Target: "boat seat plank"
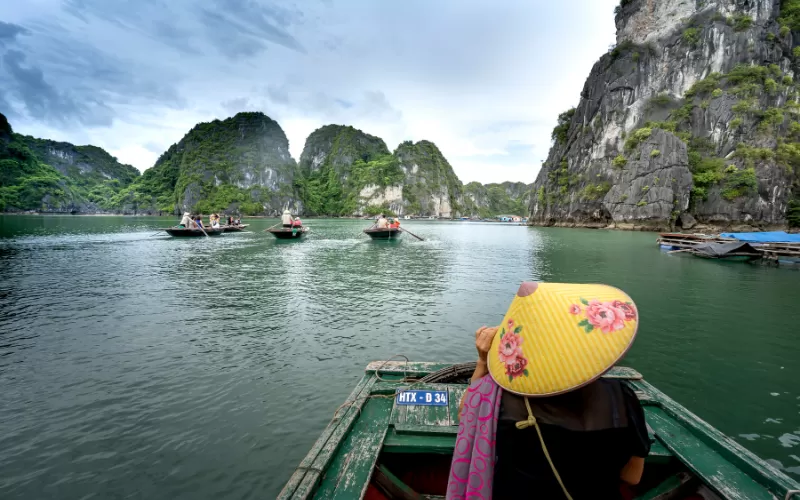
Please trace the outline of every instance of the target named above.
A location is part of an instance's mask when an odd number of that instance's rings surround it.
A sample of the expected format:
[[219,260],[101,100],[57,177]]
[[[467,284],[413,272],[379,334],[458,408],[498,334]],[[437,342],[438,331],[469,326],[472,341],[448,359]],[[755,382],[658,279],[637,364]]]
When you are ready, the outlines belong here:
[[692,476],[686,473],[678,473],[664,481],[644,494],[635,498],[635,500],[676,500],[684,497],[692,488],[696,489],[698,481]]
[[408,433],[400,432],[396,429],[390,429],[386,436],[383,449],[385,453],[436,454],[452,455],[454,449],[457,432],[451,435],[441,434]]
[[653,428],[657,437],[666,448],[685,463],[692,473],[702,478],[703,482],[725,498],[729,500],[771,500],[775,498],[770,492],[733,464],[727,460],[716,450],[699,439],[688,429],[672,418],[662,409],[655,407],[650,407],[646,417],[648,422]]
[[368,486],[387,432],[388,419],[391,412],[393,400],[386,398],[370,398],[362,409],[360,417],[356,422],[351,431],[340,445],[334,458],[328,467],[318,489],[314,494],[314,498],[362,498]]

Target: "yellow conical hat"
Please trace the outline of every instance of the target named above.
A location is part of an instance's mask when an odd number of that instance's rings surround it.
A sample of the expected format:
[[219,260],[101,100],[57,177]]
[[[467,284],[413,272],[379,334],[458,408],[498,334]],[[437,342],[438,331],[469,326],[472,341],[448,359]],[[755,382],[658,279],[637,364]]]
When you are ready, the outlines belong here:
[[594,381],[618,362],[630,347],[635,337],[638,325],[637,309],[630,298],[624,292],[611,286],[595,284],[570,284],[525,282],[521,285],[504,318],[488,354],[488,368],[493,379],[506,390],[524,396],[546,396],[565,393]]

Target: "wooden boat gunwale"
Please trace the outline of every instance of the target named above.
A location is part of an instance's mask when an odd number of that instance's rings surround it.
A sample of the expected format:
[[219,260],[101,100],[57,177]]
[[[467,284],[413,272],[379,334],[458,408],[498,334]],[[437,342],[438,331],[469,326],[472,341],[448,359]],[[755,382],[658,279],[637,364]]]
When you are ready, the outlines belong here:
[[368,228],[362,231],[373,239],[395,239],[401,236],[402,232],[401,228]]
[[221,225],[220,228],[221,229],[225,232],[240,232],[242,231],[250,225],[248,224],[241,224],[239,225]]
[[[453,365],[438,363],[387,361],[377,361],[367,365],[364,375],[304,458],[279,495],[278,499],[333,498],[362,498],[374,477],[373,471],[381,465],[380,457],[387,453],[396,456],[407,453],[448,455],[452,453],[458,428],[453,412],[467,384],[422,384],[413,382],[428,374]],[[790,490],[800,489],[799,484],[722,433],[646,382],[638,372],[629,368],[615,367],[605,377],[622,379],[633,388],[645,410],[653,444],[646,463],[666,467],[672,464],[682,467],[691,475],[724,499],[765,499],[784,498]],[[432,388],[449,391],[450,397],[447,416],[442,413],[437,419],[446,419],[446,424],[438,421],[424,425],[402,423],[399,418],[403,408],[394,404],[394,395],[398,389],[409,388],[412,383],[415,390]],[[663,485],[659,485],[645,492],[645,498]],[[690,456],[693,449],[698,456]]]
[[170,227],[168,228],[161,228],[161,230],[166,231],[170,236],[177,237],[203,237],[207,235],[210,236],[219,236],[224,232],[219,228],[205,228],[204,226],[205,233],[201,230],[197,228],[190,228]]
[[293,228],[287,228],[283,227],[277,228],[268,228],[266,231],[273,235],[278,239],[298,239],[304,236],[309,230],[308,226],[301,226],[300,230],[296,232],[293,231]]

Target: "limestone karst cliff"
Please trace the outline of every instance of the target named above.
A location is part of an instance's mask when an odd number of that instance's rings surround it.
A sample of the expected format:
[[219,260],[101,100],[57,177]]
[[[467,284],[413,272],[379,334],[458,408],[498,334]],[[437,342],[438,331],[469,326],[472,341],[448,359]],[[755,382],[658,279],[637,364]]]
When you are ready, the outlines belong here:
[[697,224],[719,227],[772,227],[800,221],[798,180],[800,168],[800,109],[796,77],[800,55],[800,3],[796,0],[722,0],[712,1],[662,0],[623,0],[616,11],[617,45],[595,64],[585,84],[577,106],[561,115],[553,136],[553,146],[534,185],[530,206],[533,223],[551,225],[608,226],[655,229],[674,227],[692,228]]

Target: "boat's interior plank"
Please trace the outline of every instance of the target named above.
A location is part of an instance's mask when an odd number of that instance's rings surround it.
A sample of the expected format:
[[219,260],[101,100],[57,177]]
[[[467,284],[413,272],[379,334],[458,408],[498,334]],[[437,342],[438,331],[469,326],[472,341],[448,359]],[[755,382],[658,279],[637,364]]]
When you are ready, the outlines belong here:
[[653,427],[657,437],[667,449],[684,462],[691,472],[698,476],[708,485],[728,500],[771,500],[775,498],[769,491],[736,466],[727,460],[716,450],[699,439],[690,430],[674,419],[663,410],[655,407],[650,407],[647,416],[648,423]]
[[382,490],[386,491],[389,498],[400,500],[420,500],[422,497],[416,492],[393,474],[389,469],[382,465],[378,465],[374,473],[373,482],[377,484]]
[[449,435],[441,434],[410,434],[399,432],[395,429],[390,429],[384,441],[384,451],[388,453],[400,453],[423,454],[428,453],[452,455],[455,444],[456,434]]
[[607,378],[618,379],[635,380],[641,380],[643,377],[639,372],[632,368],[627,367],[615,366],[610,370],[602,377]]
[[436,426],[420,425],[398,424],[394,424],[393,428],[395,429],[398,434],[436,435],[453,436],[457,435],[458,431],[458,426]]
[[323,478],[315,494],[315,498],[361,498],[366,490],[383,444],[387,431],[393,400],[388,398],[370,398],[361,410],[361,415],[346,438],[338,449]]
[[452,363],[418,362],[414,362],[402,360],[390,360],[388,361],[374,361],[369,363],[366,368],[366,373],[374,373],[377,371],[380,373],[404,373],[416,377],[420,377],[437,370],[452,366]]
[[651,489],[634,500],[674,500],[684,498],[689,489],[697,487],[697,481],[689,474],[682,472],[670,477],[657,486]]

